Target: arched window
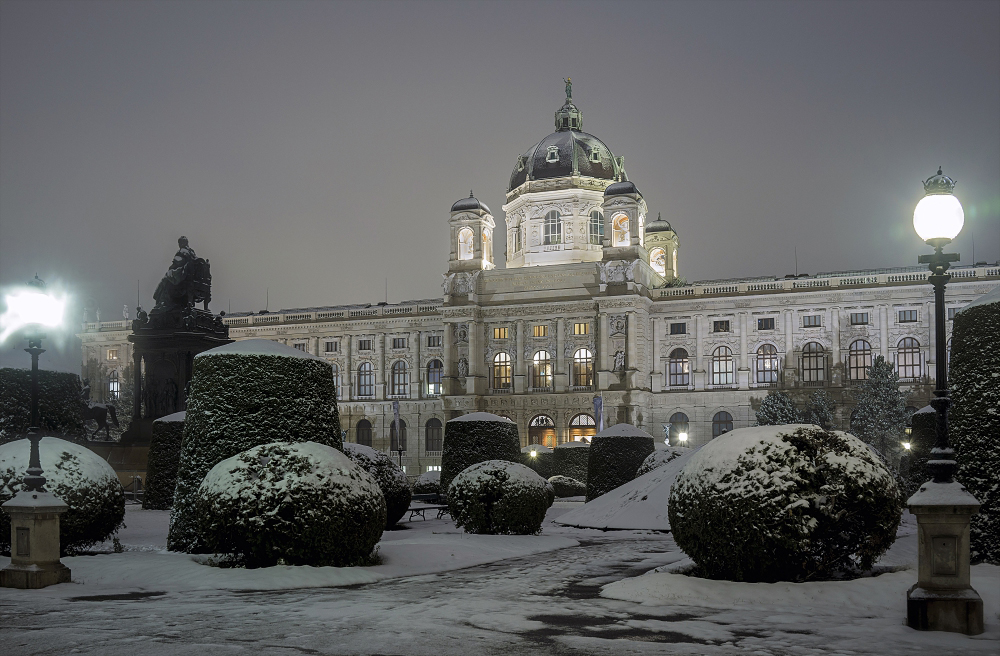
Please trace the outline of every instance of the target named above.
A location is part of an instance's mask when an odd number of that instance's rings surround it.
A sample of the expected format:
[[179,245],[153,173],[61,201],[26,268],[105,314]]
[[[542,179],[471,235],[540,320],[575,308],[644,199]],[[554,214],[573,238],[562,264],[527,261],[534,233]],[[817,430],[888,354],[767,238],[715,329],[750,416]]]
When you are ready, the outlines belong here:
[[442,422],[436,418],[430,418],[425,425],[425,443],[427,452],[439,452],[442,450],[443,436]]
[[492,231],[488,228],[484,227],[482,230],[483,248],[484,259],[490,262],[493,262]]
[[361,419],[356,426],[356,441],[358,444],[371,447],[372,445],[372,426],[371,422],[365,419]]
[[362,362],[359,366],[357,371],[358,391],[357,393],[359,397],[367,397],[374,396],[375,376],[373,367],[370,362]]
[[733,418],[731,414],[725,411],[720,411],[713,416],[712,429],[712,436],[715,438],[729,431],[733,430]]
[[505,352],[501,352],[494,355],[492,371],[493,375],[493,389],[510,389],[512,377],[511,364],[511,357]]
[[570,440],[575,441],[579,441],[583,440],[589,442],[592,437],[596,434],[596,423],[594,418],[590,415],[586,413],[581,413],[574,416],[570,422]]
[[665,276],[666,270],[666,258],[665,249],[661,247],[655,247],[650,252],[650,265],[653,270],[661,276]]
[[436,396],[441,394],[441,390],[443,374],[443,365],[440,360],[434,359],[429,362],[427,366],[427,394]]
[[600,211],[595,210],[590,213],[589,228],[589,243],[595,245],[602,245],[604,234],[604,216]]
[[337,399],[340,400],[342,396],[341,385],[341,376],[339,366],[337,363],[332,363],[332,377]]
[[543,229],[544,245],[558,244],[562,243],[562,223],[560,214],[557,210],[552,210],[545,215]]
[[537,351],[532,358],[531,373],[531,387],[535,389],[549,389],[552,385],[552,366],[549,354],[545,351]]
[[627,246],[630,242],[629,217],[624,214],[619,214],[614,217],[612,224],[613,231],[612,238],[612,246]]
[[872,365],[872,351],[870,343],[862,339],[858,339],[851,343],[848,352],[848,370],[849,380],[855,380],[857,381],[866,380],[868,376],[868,370]]
[[395,420],[390,420],[390,447],[392,451],[397,451],[401,450],[405,452],[407,449],[407,428],[406,423],[401,417],[398,422],[399,426],[398,434]]
[[776,347],[770,344],[763,344],[757,349],[756,356],[756,382],[759,384],[772,384],[778,382],[778,355]]
[[682,348],[678,348],[671,351],[668,358],[668,382],[670,386],[688,386],[690,383],[690,362],[688,352]]
[[735,373],[734,360],[731,349],[725,346],[721,346],[716,348],[712,355],[711,366],[711,371],[712,385],[733,385],[735,382]]
[[801,370],[803,382],[812,383],[822,383],[825,379],[825,350],[822,345],[816,342],[810,342],[803,347],[802,354],[802,363]]
[[409,394],[409,379],[408,366],[405,361],[400,360],[393,363],[391,370],[391,389],[390,394],[394,396],[403,396]]
[[574,353],[573,360],[573,385],[577,387],[593,387],[593,355],[591,351],[587,349],[579,349]]
[[554,422],[548,415],[537,415],[530,420],[529,425],[529,444],[541,444],[548,447],[556,447],[556,435]]
[[689,418],[684,412],[679,412],[672,414],[669,420],[669,443],[674,446],[682,444],[680,437],[681,434],[689,435]]
[[120,392],[120,385],[119,374],[117,370],[112,370],[109,375],[108,382],[108,399],[111,400],[118,399]]
[[469,227],[462,227],[458,233],[458,259],[463,260],[471,260],[474,256],[474,233]]
[[919,378],[922,374],[920,345],[916,339],[909,337],[903,339],[898,343],[896,363],[897,372],[900,378],[909,379]]

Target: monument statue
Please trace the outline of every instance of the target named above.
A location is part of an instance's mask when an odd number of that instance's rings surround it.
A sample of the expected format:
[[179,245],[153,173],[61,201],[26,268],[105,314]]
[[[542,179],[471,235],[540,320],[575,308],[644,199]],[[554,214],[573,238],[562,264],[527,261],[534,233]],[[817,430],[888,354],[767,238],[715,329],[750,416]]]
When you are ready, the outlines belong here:
[[153,312],[159,313],[190,308],[199,302],[204,302],[206,311],[211,298],[211,274],[208,260],[197,257],[185,236],[178,238],[178,249],[167,271],[156,288],[153,296],[156,302]]
[[571,78],[564,78],[565,86],[565,91],[567,100],[572,100],[572,83]]

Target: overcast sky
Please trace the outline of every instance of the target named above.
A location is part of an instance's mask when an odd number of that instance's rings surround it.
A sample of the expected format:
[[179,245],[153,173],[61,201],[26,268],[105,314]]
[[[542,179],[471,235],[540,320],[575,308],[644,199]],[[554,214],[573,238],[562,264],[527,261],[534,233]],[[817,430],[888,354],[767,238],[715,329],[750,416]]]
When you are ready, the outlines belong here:
[[[506,185],[517,156],[553,130],[553,113],[563,102],[563,77],[571,76],[585,128],[625,158],[626,170],[646,198],[653,218],[660,211],[680,234],[680,274],[690,280],[784,274],[810,272],[913,265],[925,248],[912,230],[912,209],[938,165],[955,178],[968,221],[955,246],[965,264],[977,260],[1000,260],[1000,2],[657,2],[573,3],[317,2],[1,2],[0,7],[0,287],[39,275],[81,300],[93,298],[106,321],[120,318],[123,304],[134,313],[137,289],[146,308],[182,233],[213,266],[213,310],[253,310],[286,308],[383,300],[387,278],[389,302],[438,296],[448,257],[448,209],[472,188],[502,226]],[[43,366],[77,371],[79,342],[52,336]],[[3,344],[0,365],[27,366],[22,343]],[[502,267],[502,238],[495,252]]]

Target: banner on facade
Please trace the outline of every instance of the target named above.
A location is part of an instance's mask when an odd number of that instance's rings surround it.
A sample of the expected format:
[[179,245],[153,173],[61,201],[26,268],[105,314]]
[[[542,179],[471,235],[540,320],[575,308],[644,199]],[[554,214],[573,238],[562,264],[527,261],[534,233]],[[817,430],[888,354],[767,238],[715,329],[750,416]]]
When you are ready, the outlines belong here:
[[603,411],[603,399],[600,395],[593,398],[593,404],[596,422],[598,427],[597,430],[598,433],[602,432],[604,428]]

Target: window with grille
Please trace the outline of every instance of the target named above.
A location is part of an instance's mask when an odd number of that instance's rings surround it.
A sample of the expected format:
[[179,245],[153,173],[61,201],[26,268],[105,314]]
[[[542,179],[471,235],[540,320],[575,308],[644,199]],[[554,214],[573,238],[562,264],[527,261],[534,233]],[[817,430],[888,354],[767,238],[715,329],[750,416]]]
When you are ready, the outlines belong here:
[[404,396],[409,394],[409,376],[407,363],[403,361],[398,361],[392,364],[391,373],[391,394],[395,396]]
[[904,338],[898,343],[896,363],[897,372],[900,378],[919,378],[922,374],[920,345],[915,338]]
[[357,372],[358,396],[363,397],[367,397],[374,396],[375,376],[372,364],[368,362],[364,362],[359,365]]
[[730,321],[726,320],[724,321],[713,321],[713,332],[730,332]]
[[427,337],[427,346],[431,348],[442,347],[443,341],[442,336],[438,335],[432,335]]
[[440,395],[443,375],[443,365],[440,360],[434,359],[429,362],[427,366],[427,386],[428,394],[435,396]]
[[300,343],[302,342],[293,344],[293,347],[298,350],[302,351],[306,351],[306,343]]
[[850,380],[866,380],[868,376],[868,370],[872,365],[872,351],[870,343],[862,339],[851,342],[848,353],[848,374]]
[[822,324],[821,319],[821,315],[804,315],[803,318],[803,327],[821,327]]
[[534,325],[533,328],[533,337],[544,337],[548,336],[548,325]]
[[673,335],[686,334],[686,323],[680,322],[682,323],[670,323],[669,328],[669,334]]
[[768,317],[764,318],[758,318],[757,323],[757,329],[760,331],[770,330],[774,330],[775,326],[775,321],[774,317]]
[[574,335],[585,335],[589,334],[589,323],[583,322],[585,323],[574,323],[573,332]]
[[493,328],[493,339],[508,339],[508,328],[504,327],[500,328]]
[[326,341],[324,347],[324,351],[327,353],[339,352],[339,342],[335,341]]
[[715,438],[723,434],[733,430],[733,418],[731,414],[725,411],[720,411],[713,416],[712,429],[712,437]]
[[711,373],[712,385],[733,385],[735,382],[735,371],[734,360],[731,349],[725,346],[721,346],[716,348],[712,355],[711,366]]
[[604,218],[602,212],[595,210],[590,213],[589,228],[589,243],[593,245],[602,245],[604,234]]
[[919,320],[918,319],[917,310],[898,310],[898,322],[901,323],[915,322]]
[[406,423],[401,417],[398,421],[398,434],[397,431],[397,423],[394,419],[390,421],[390,447],[392,451],[398,451],[407,452],[407,428]]
[[119,353],[118,349],[108,349],[107,354],[107,360],[113,361],[119,359]]
[[362,351],[369,351],[373,350],[373,339],[362,339],[358,341],[358,349]]
[[399,338],[392,338],[392,349],[403,349],[407,348],[408,342],[408,338],[404,337]]
[[757,349],[756,356],[756,382],[763,384],[772,384],[778,382],[778,369],[779,365],[778,354],[776,347],[770,344],[764,344]]
[[859,312],[855,313],[850,313],[850,321],[851,325],[867,325],[869,322],[869,313],[865,312]]
[[[431,452],[441,451],[443,444],[443,435],[442,422],[436,418],[430,418],[425,425],[425,437],[426,451]],[[428,469],[428,471],[439,471],[439,469],[436,470]]]
[[512,377],[511,360],[510,356],[506,352],[496,353],[493,360],[492,375],[493,379],[492,384],[493,389],[510,389]]
[[573,362],[573,385],[579,387],[589,387],[593,385],[593,355],[591,351],[587,349],[579,349],[574,353]]
[[361,445],[371,447],[373,434],[371,422],[365,419],[361,419],[356,425],[356,442]]
[[545,215],[543,229],[544,244],[549,245],[562,243],[562,223],[560,214],[557,210],[552,210]]
[[684,412],[678,412],[671,415],[669,422],[669,440],[671,445],[676,445],[680,444],[680,434],[689,434],[689,418]]
[[810,342],[803,347],[801,373],[803,382],[821,382],[825,380],[825,350],[821,344],[814,342]]
[[119,372],[114,370],[110,372],[108,380],[108,398],[112,400],[119,398],[120,390]]
[[537,351],[532,358],[531,373],[531,387],[537,389],[549,389],[552,385],[552,364],[548,352],[544,351]]
[[690,364],[688,352],[685,349],[679,348],[670,352],[668,359],[668,382],[670,386],[688,386],[690,382]]

